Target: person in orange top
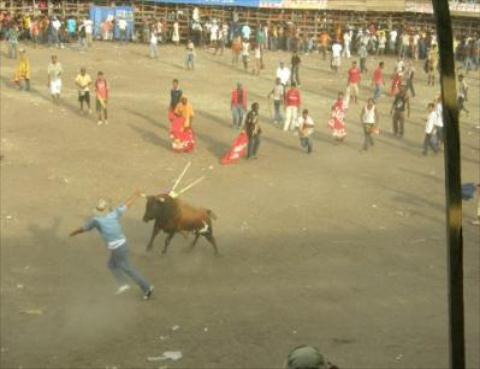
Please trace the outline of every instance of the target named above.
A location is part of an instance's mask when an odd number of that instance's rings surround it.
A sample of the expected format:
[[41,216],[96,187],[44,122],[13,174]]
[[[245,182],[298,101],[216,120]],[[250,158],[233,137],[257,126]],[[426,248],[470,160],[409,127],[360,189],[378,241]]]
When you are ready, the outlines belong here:
[[326,54],[331,42],[331,38],[328,32],[324,31],[320,34],[319,39],[319,53],[321,53],[323,57],[323,60],[326,60]]
[[107,106],[109,95],[109,88],[106,80],[104,76],[103,72],[99,71],[97,74],[97,78],[95,82],[96,102],[96,110],[98,114],[98,125],[104,124],[108,124],[108,120]]

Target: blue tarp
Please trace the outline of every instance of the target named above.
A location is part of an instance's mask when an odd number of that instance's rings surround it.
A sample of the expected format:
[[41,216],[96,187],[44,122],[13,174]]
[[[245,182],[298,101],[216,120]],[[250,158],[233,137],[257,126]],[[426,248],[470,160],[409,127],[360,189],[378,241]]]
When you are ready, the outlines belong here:
[[[131,39],[134,32],[134,11],[132,7],[125,6],[111,7],[92,6],[90,9],[90,18],[94,24],[94,37],[100,36],[101,32],[101,25],[109,16],[117,20],[120,18],[126,18],[128,26],[127,29],[127,38]],[[115,38],[119,38],[119,31],[118,27],[117,22],[115,23],[114,36]]]

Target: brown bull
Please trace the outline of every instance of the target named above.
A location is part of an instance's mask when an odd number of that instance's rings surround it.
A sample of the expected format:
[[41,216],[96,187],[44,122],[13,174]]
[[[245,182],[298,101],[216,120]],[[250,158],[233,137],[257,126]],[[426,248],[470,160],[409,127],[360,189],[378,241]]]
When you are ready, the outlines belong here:
[[191,232],[196,235],[191,245],[191,249],[193,249],[200,236],[204,236],[214,248],[215,254],[218,254],[216,241],[213,235],[212,220],[216,219],[215,215],[211,210],[203,208],[197,208],[167,194],[161,194],[156,196],[147,196],[146,210],[143,219],[146,223],[153,219],[155,221],[150,241],[147,246],[147,251],[151,250],[155,238],[160,230],[163,230],[167,235],[162,253],[165,254],[171,240],[177,232]]

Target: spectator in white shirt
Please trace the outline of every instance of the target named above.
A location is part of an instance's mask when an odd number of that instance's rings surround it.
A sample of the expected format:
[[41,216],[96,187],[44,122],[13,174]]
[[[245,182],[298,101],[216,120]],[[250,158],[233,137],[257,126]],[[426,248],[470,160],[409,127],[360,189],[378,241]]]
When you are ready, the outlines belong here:
[[85,18],[83,22],[83,24],[85,32],[86,43],[87,47],[91,47],[93,43],[93,22],[91,19]]
[[341,58],[342,46],[339,41],[340,40],[335,40],[335,41],[332,46],[332,54],[331,67],[337,74],[339,68],[341,64]]
[[157,32],[156,34],[154,27],[151,31],[150,36],[150,58],[155,59],[159,58],[158,57],[158,39]]
[[343,37],[343,41],[344,43],[342,56],[346,58],[350,58],[351,56],[350,48],[351,42],[351,36],[350,31],[348,31],[344,33]]
[[394,54],[396,50],[396,43],[398,34],[396,30],[394,29],[389,32],[389,49],[390,53]]
[[427,155],[429,146],[433,151],[434,153],[438,153],[438,147],[435,141],[436,138],[435,133],[435,123],[437,122],[438,118],[434,103],[428,103],[428,115],[426,124],[424,141],[423,146],[423,155]]
[[435,103],[435,110],[437,117],[434,124],[436,131],[436,135],[438,143],[439,144],[443,143],[443,126],[444,128],[443,119],[443,107],[441,99],[441,96],[438,96],[438,97],[434,103]]
[[276,78],[279,78],[281,83],[284,87],[289,83],[291,74],[290,69],[284,65],[284,62],[280,62],[279,66],[277,69],[276,74]]
[[127,42],[128,32],[128,24],[126,19],[122,17],[118,19],[118,25],[120,36],[120,40],[122,43],[126,43]]

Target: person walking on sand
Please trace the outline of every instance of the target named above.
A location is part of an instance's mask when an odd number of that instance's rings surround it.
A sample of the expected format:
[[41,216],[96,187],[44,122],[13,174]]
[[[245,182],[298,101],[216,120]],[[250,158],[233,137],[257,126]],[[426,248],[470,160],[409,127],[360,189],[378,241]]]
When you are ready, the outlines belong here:
[[186,68],[189,70],[194,70],[195,68],[195,46],[192,40],[190,40],[187,42],[187,46],[186,63]]
[[98,114],[98,125],[108,124],[108,119],[107,106],[109,95],[109,89],[108,84],[104,76],[103,72],[99,71],[97,74],[97,78],[95,82],[96,102],[96,110]]
[[393,135],[402,138],[404,133],[405,111],[407,109],[407,117],[410,117],[410,105],[409,98],[407,95],[405,86],[402,85],[392,104],[390,114],[392,115]]
[[300,142],[301,147],[306,149],[306,152],[310,154],[313,150],[313,145],[311,137],[314,131],[314,122],[309,113],[308,109],[304,109],[301,116],[298,119],[297,125],[298,127]]
[[275,85],[267,97],[269,99],[273,96],[273,106],[274,110],[273,115],[273,120],[274,124],[282,124],[284,119],[283,115],[281,110],[282,108],[285,92],[285,88],[281,82],[280,78],[277,77],[275,81]]
[[374,133],[375,127],[378,123],[378,114],[373,98],[369,98],[367,104],[363,108],[361,112],[360,118],[363,126],[364,134],[364,139],[363,150],[366,151],[368,150],[369,146],[374,146],[374,142],[372,138],[372,133]]
[[58,103],[60,98],[62,86],[62,81],[61,77],[63,72],[62,66],[58,59],[56,55],[52,55],[51,62],[48,67],[47,71],[48,75],[48,85],[52,99],[54,103]]
[[110,209],[108,203],[103,199],[98,200],[96,207],[94,210],[95,215],[82,227],[76,229],[70,233],[70,237],[95,229],[97,229],[111,254],[108,262],[108,266],[117,282],[119,286],[116,292],[118,296],[131,288],[127,281],[127,276],[131,278],[143,291],[143,299],[147,300],[151,297],[154,287],[141,276],[129,262],[127,240],[120,223],[120,220],[123,215],[141,195],[141,192],[137,191],[121,205],[113,210]]
[[80,105],[80,112],[83,113],[84,111],[84,103],[86,103],[88,110],[89,114],[92,114],[91,106],[90,101],[90,87],[92,83],[92,80],[89,74],[86,73],[86,67],[81,67],[80,72],[75,79],[75,83],[78,89],[78,98]]
[[30,81],[31,71],[29,59],[26,55],[25,49],[20,49],[19,54],[20,58],[15,72],[14,81],[17,86],[22,90],[29,91],[30,89]]
[[247,134],[248,138],[247,153],[247,159],[257,159],[257,154],[260,144],[260,136],[262,132],[261,128],[258,121],[259,108],[259,104],[255,102],[252,104],[250,112],[247,113],[245,124],[245,130]]
[[438,118],[435,109],[435,103],[428,103],[428,114],[426,122],[425,133],[423,145],[423,149],[422,153],[425,157],[428,153],[429,146],[435,154],[438,153],[438,145],[436,141],[436,137],[435,124]]
[[237,87],[232,91],[231,96],[231,100],[232,124],[233,128],[238,129],[242,127],[243,123],[243,119],[245,114],[247,110],[247,103],[248,95],[246,90],[241,83],[237,83]]
[[331,115],[329,120],[328,125],[332,131],[332,134],[337,144],[338,143],[342,142],[347,134],[346,131],[345,119],[346,111],[348,106],[344,98],[344,94],[341,92],[339,92],[336,100],[333,104],[331,108]]
[[292,130],[293,131],[296,127],[298,117],[298,113],[302,102],[301,100],[301,96],[300,92],[297,88],[294,82],[291,85],[290,89],[286,92],[285,96],[286,118],[284,122],[284,131]]
[[384,61],[380,62],[377,68],[373,73],[372,82],[374,86],[374,92],[373,96],[374,102],[377,102],[380,97],[381,97],[382,93],[382,89],[385,84],[383,71],[384,65]]

